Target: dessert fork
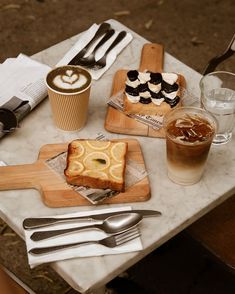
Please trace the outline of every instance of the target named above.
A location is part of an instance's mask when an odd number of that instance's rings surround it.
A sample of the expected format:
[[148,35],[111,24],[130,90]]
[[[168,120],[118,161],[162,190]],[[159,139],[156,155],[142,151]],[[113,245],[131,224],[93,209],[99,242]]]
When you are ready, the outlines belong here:
[[109,47],[106,51],[104,55],[98,60],[94,63],[89,66],[89,68],[96,70],[98,70],[106,66],[106,62],[107,56],[114,47],[125,38],[126,34],[127,34],[126,31],[121,31],[116,38]]
[[79,242],[68,244],[54,246],[44,247],[36,247],[29,250],[29,253],[36,255],[44,254],[63,249],[80,246],[80,245],[97,244],[110,248],[113,248],[119,246],[128,242],[140,236],[139,228],[135,227],[123,233],[110,236],[100,240],[94,240]]

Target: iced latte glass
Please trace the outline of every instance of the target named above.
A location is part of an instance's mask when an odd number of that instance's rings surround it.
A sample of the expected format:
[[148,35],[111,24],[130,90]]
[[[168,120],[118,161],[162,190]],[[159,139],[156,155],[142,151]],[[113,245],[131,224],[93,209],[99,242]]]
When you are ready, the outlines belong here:
[[164,119],[164,125],[166,136],[167,162],[168,176],[175,183],[182,185],[191,185],[197,182],[201,179],[212,141],[216,132],[217,124],[213,116],[201,108],[189,107],[180,107],[168,113]]

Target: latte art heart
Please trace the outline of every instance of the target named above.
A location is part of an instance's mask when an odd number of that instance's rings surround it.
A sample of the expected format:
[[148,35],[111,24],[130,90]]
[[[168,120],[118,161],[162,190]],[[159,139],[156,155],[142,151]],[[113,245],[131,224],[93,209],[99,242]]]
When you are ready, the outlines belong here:
[[65,65],[67,66],[58,67],[54,69],[50,72],[49,73],[46,80],[48,85],[54,90],[63,93],[74,93],[83,91],[87,89],[91,84],[91,77],[89,73],[89,72],[82,68],[75,66]]
[[[77,73],[72,72],[72,75],[71,72],[67,70],[65,73],[60,75],[56,76],[53,80],[54,85],[61,89],[78,89],[83,87],[87,82],[87,78],[85,75]],[[67,75],[68,74],[70,75]]]
[[72,71],[74,70],[66,70],[65,74],[68,76],[72,76],[74,72]]
[[[72,84],[76,83],[79,78],[79,75],[75,73],[71,75],[62,75],[60,76],[62,81],[62,82],[67,83],[72,85]],[[68,72],[67,70],[66,73]]]

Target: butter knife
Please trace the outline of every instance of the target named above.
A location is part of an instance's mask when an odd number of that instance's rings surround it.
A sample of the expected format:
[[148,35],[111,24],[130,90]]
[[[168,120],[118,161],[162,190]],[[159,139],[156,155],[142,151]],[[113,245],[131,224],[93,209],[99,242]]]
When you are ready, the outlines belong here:
[[149,217],[160,216],[161,212],[153,210],[127,210],[125,211],[119,211],[107,213],[99,214],[92,214],[88,216],[76,217],[55,218],[28,218],[24,219],[23,224],[24,229],[28,230],[29,229],[34,229],[56,224],[58,223],[62,223],[69,222],[77,220],[86,221],[103,220],[110,216],[115,215],[122,213],[130,213],[128,212],[138,213],[144,217]]

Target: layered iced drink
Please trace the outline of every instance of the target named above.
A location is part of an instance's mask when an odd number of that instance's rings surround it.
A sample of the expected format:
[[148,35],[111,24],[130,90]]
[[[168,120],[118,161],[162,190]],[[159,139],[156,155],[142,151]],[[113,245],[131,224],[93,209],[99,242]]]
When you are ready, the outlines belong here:
[[204,110],[199,108],[189,107],[182,107],[172,111],[165,117],[164,122],[166,136],[167,158],[168,175],[170,179],[176,183],[183,185],[190,185],[199,181],[203,173],[205,165],[213,138],[216,130],[216,122],[212,115],[211,115]]

